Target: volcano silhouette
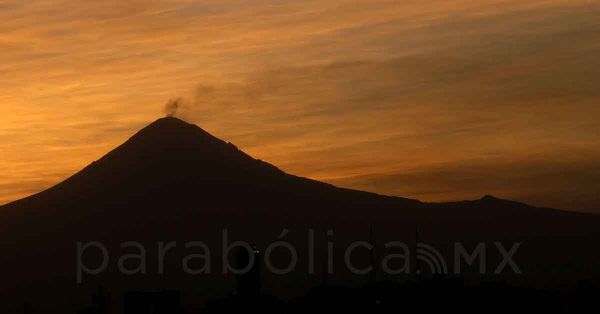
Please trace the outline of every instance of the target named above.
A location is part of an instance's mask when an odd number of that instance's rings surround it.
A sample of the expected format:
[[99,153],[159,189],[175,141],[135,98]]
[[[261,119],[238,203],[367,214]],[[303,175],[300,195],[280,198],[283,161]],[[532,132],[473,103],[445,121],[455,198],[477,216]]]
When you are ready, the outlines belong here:
[[[574,280],[598,276],[597,266],[600,261],[597,248],[600,216],[536,207],[487,195],[480,200],[446,203],[432,203],[347,189],[285,173],[271,164],[252,158],[233,145],[216,138],[198,127],[172,117],[157,120],[138,132],[125,143],[63,182],[43,192],[0,207],[0,242],[2,246],[0,300],[5,304],[24,302],[67,308],[79,298],[85,298],[95,285],[102,284],[113,290],[175,288],[210,300],[211,294],[227,293],[230,279],[217,275],[198,278],[176,274],[185,241],[200,240],[211,247],[222,248],[222,232],[226,228],[231,241],[243,240],[263,247],[278,239],[283,229],[288,231],[285,239],[305,246],[307,230],[314,230],[319,248],[324,247],[325,240],[334,238],[338,245],[357,240],[367,240],[369,229],[374,230],[379,245],[392,240],[411,242],[418,227],[421,241],[447,248],[457,241],[464,244],[495,241],[521,241],[522,272],[531,274],[518,279],[543,284],[550,280]],[[76,243],[100,240],[109,250],[111,258],[107,273],[86,277],[82,284],[76,283]],[[126,241],[139,241],[148,249],[148,275],[126,276],[118,273],[115,260],[123,252],[120,244]],[[284,284],[281,278],[264,288],[276,293],[301,293],[319,280],[319,275],[310,274],[304,279],[289,279],[295,284]],[[156,243],[177,241],[173,261],[166,261],[166,274],[156,275]],[[99,263],[92,255],[90,264]],[[219,261],[219,252],[211,256]]]

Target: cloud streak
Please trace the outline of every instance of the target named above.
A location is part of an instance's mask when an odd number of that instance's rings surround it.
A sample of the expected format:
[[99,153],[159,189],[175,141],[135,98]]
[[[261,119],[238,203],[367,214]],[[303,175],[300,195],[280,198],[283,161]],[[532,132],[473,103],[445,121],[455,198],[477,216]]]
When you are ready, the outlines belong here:
[[[433,1],[426,4],[412,1],[315,1],[289,2],[255,1],[251,7],[240,1],[119,1],[87,2],[65,1],[6,1],[0,11],[0,84],[4,90],[0,95],[1,185],[9,187],[0,191],[0,204],[52,185],[91,162],[160,115],[165,100],[179,97],[194,105],[176,114],[231,142],[258,158],[271,162],[290,172],[347,186],[428,200],[471,198],[491,192],[544,205],[586,210],[600,209],[600,203],[589,195],[596,186],[589,183],[597,174],[594,168],[600,154],[598,125],[600,93],[594,84],[600,72],[600,26],[597,22],[600,6],[597,1],[491,1],[483,3],[468,1]],[[563,182],[577,182],[577,194]],[[557,191],[564,191],[566,201],[556,200]],[[520,182],[535,183],[535,191]],[[163,113],[175,114],[178,105]],[[561,177],[553,170],[565,169]]]

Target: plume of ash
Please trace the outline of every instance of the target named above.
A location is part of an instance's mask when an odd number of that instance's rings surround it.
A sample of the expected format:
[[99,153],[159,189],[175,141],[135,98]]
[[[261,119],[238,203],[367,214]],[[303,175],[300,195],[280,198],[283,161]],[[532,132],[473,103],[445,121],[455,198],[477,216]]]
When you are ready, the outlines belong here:
[[191,100],[183,97],[170,98],[163,108],[163,113],[168,117],[180,117],[190,113],[188,112],[198,107],[202,104],[206,104],[214,99],[214,88],[211,86],[201,85],[203,86],[198,87],[195,93],[195,96]]
[[167,117],[174,117],[183,106],[183,99],[181,98],[173,98],[168,101],[165,105],[163,109],[163,111]]

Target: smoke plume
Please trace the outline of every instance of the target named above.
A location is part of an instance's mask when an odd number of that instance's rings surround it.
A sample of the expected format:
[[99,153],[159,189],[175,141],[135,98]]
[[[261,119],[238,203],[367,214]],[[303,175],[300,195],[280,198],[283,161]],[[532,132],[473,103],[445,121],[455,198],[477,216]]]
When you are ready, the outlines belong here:
[[181,98],[173,98],[175,99],[170,99],[165,105],[163,111],[167,117],[174,117],[183,106],[183,99]]

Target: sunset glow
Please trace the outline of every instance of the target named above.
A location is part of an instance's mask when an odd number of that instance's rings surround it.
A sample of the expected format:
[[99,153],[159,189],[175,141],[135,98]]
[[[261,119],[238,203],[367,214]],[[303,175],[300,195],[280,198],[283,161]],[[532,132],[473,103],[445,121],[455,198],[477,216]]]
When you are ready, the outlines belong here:
[[27,196],[60,182],[119,145],[139,129],[165,114],[162,109],[170,99],[181,98],[182,104],[177,116],[292,174],[308,177],[340,186],[430,201],[473,199],[489,194],[543,206],[582,211],[600,212],[600,123],[600,91],[596,82],[600,72],[600,1],[254,1],[182,1],[75,1],[71,0],[9,1],[0,2],[0,205]]

